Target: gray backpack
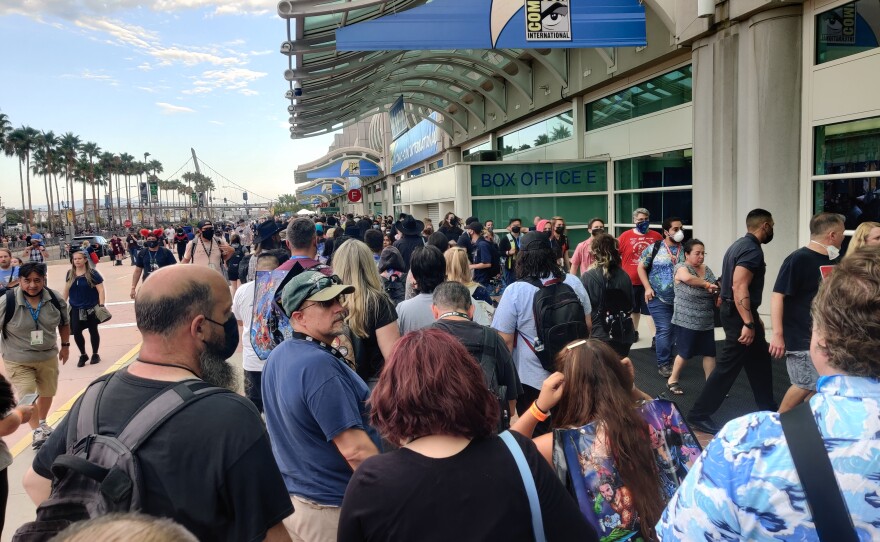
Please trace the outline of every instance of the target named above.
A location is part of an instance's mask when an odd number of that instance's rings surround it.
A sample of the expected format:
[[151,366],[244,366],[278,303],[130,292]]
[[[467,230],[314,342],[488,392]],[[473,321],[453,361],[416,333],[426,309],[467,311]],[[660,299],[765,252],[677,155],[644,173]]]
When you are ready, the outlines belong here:
[[13,538],[13,542],[39,542],[48,541],[71,524],[115,512],[139,511],[143,505],[143,491],[141,473],[136,454],[139,447],[168,419],[187,406],[203,398],[226,390],[195,380],[172,383],[139,409],[116,435],[99,434],[97,430],[98,406],[111,376],[90,383],[78,405],[70,413],[68,419],[66,453],[57,457],[51,467],[53,478],[51,495],[37,509],[36,520],[19,527]]

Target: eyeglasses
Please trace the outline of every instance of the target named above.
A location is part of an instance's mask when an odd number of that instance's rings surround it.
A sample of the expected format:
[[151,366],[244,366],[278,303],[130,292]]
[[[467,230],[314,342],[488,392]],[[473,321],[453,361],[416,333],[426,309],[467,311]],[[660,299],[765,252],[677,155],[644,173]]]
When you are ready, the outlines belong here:
[[333,308],[337,302],[341,305],[345,300],[344,294],[340,294],[340,295],[332,299],[323,301],[317,301],[309,305],[300,308],[299,311],[304,311],[305,309],[313,307],[317,305],[326,310]]

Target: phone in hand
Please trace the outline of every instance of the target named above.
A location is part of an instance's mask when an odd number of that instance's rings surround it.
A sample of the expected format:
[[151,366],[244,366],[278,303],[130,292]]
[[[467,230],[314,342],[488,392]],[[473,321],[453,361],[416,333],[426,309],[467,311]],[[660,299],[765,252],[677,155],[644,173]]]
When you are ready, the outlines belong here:
[[16,406],[31,406],[35,403],[39,396],[37,393],[30,393],[21,397]]

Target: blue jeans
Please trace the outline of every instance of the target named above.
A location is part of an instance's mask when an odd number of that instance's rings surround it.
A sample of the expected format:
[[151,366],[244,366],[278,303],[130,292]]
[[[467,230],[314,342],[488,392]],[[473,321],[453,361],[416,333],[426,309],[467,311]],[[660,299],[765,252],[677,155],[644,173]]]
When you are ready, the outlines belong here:
[[138,249],[129,249],[129,253],[131,262],[131,265],[136,265],[136,261],[138,253]]
[[511,284],[516,281],[516,275],[514,269],[507,270],[509,269],[503,268],[503,282],[505,288]]
[[676,339],[676,326],[671,323],[671,319],[673,314],[674,305],[665,303],[656,297],[648,302],[648,307],[656,328],[656,354],[658,367],[672,364],[674,356],[674,350]]

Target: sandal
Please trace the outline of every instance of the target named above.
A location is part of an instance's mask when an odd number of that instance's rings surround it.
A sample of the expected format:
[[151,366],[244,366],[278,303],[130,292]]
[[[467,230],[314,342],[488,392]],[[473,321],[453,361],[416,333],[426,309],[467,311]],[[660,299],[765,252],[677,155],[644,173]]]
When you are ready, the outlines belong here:
[[682,387],[680,386],[678,382],[674,382],[676,383],[667,383],[667,387],[670,392],[674,395],[684,395],[684,391]]

